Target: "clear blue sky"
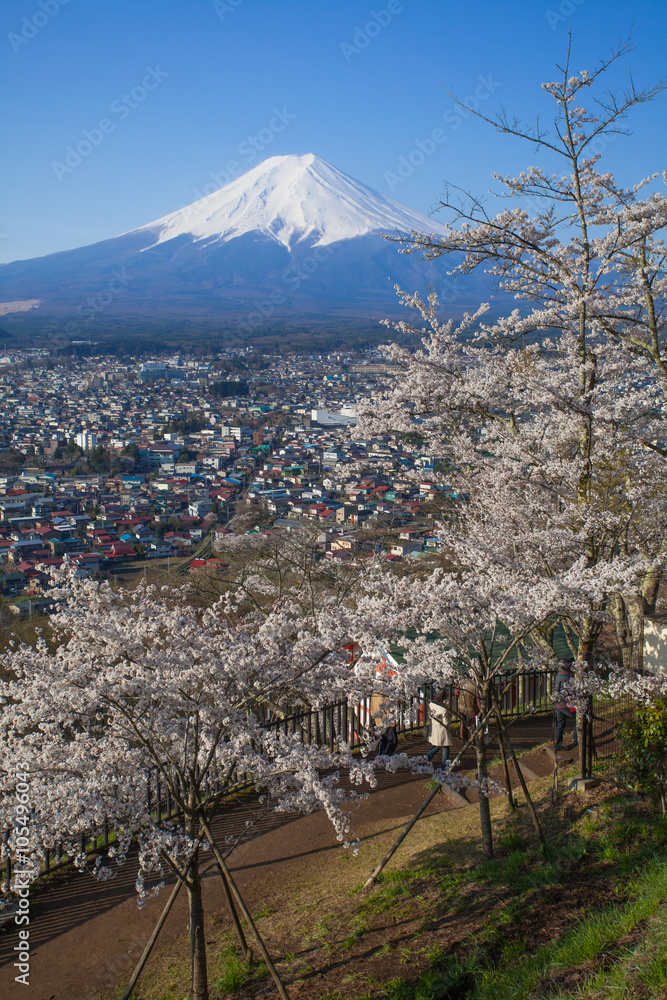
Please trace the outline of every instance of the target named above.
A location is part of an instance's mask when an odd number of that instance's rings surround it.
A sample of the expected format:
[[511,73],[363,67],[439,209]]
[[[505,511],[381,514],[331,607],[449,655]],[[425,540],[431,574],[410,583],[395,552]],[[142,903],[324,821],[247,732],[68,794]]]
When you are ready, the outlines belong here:
[[[490,187],[490,172],[513,173],[535,160],[532,149],[496,135],[471,118],[456,128],[442,117],[452,106],[443,87],[452,87],[462,99],[475,93],[482,79],[493,91],[483,104],[491,112],[499,103],[528,118],[551,109],[539,83],[554,78],[554,63],[563,59],[570,27],[574,38],[573,70],[590,67],[633,26],[635,49],[621,69],[632,67],[637,84],[646,86],[665,74],[666,5],[663,0],[482,0],[467,4],[440,0],[142,0],[5,0],[1,11],[2,118],[0,262],[30,257],[97,241],[137,227],[189,203],[224,179],[228,163],[239,174],[270,155],[311,152],[405,205],[428,213],[446,181],[484,192]],[[608,164],[625,183],[665,166],[667,101],[664,95],[631,117],[632,137],[609,146]],[[436,128],[443,128],[448,136],[401,184],[390,181],[398,166]],[[65,163],[66,150],[81,143],[91,153]]]

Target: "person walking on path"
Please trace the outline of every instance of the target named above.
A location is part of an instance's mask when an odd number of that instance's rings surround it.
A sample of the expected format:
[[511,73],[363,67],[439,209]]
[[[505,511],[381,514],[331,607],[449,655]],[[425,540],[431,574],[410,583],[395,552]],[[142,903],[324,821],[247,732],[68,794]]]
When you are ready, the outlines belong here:
[[460,681],[454,692],[458,696],[457,706],[460,722],[460,739],[465,742],[476,726],[475,719],[478,714],[479,702],[476,685],[472,678],[465,676]]
[[398,742],[398,738],[396,725],[391,721],[384,729],[381,735],[378,746],[376,757],[383,756],[392,756],[396,750]]
[[578,739],[576,721],[576,708],[569,705],[567,701],[567,695],[570,691],[572,682],[571,661],[566,661],[557,674],[555,679],[554,694],[554,706],[556,717],[556,723],[554,749],[557,752],[563,749],[563,738],[567,723],[571,718],[573,725],[573,738],[572,747],[578,746]]
[[441,766],[444,768],[449,759],[451,746],[453,742],[451,728],[451,713],[444,703],[444,692],[442,692],[428,705],[429,719],[428,740],[432,747],[426,755],[428,760],[432,761],[439,749],[442,750]]
[[370,707],[370,712],[374,729],[380,736],[376,753],[376,757],[383,756],[392,756],[396,751],[398,742],[397,721],[393,710],[387,708],[390,698],[383,692],[377,692],[371,696]]

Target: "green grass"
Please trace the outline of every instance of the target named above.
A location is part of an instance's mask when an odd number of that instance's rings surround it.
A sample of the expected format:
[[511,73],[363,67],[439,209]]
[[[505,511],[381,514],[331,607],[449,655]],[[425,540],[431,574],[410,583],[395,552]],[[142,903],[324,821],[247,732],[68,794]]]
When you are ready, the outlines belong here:
[[354,1000],[414,1000],[456,1000],[467,995],[460,991],[465,990],[469,975],[468,964],[452,956],[441,967],[427,970],[414,982],[410,982],[402,977],[397,977],[383,984],[374,984],[371,989]]
[[524,835],[520,832],[516,830],[510,830],[499,838],[498,839],[498,847],[502,850],[510,851],[521,850],[525,847],[526,840]]
[[640,942],[633,948],[628,948],[619,958],[618,962],[609,970],[603,970],[589,978],[585,984],[588,995],[592,997],[607,997],[611,1000],[622,1000],[639,995],[646,997],[655,998],[667,996],[667,920],[664,914],[657,911],[647,926]]
[[[625,953],[620,943],[622,939],[641,929],[641,925],[654,915],[667,900],[667,861],[656,860],[648,864],[643,873],[628,888],[632,890],[632,899],[624,905],[609,907],[591,914],[582,920],[559,942],[543,946],[532,955],[507,953],[511,961],[503,961],[497,968],[481,965],[477,970],[475,990],[469,994],[471,1000],[528,1000],[548,993],[552,997],[568,997],[588,994],[554,993],[547,985],[554,975],[568,969],[577,969],[619,951],[616,961],[618,969],[622,969]],[[658,952],[651,960],[647,975],[664,986],[667,973],[667,962]],[[611,973],[603,970],[598,977],[599,982],[610,978]],[[586,989],[590,995],[590,982]]]
[[[373,928],[373,917],[412,903],[411,919],[426,916],[425,931],[440,914],[484,912],[484,922],[467,943],[462,958],[435,945],[419,950],[419,931],[413,934],[411,948],[398,951],[422,971],[417,980],[407,975],[382,982],[367,981],[366,992],[354,1000],[544,1000],[667,1000],[667,860],[667,823],[647,809],[639,799],[620,794],[599,805],[578,810],[576,796],[570,801],[570,821],[552,830],[547,859],[542,858],[524,817],[510,816],[497,841],[497,855],[490,861],[474,861],[462,840],[448,845],[451,850],[430,849],[413,860],[413,866],[383,874],[368,897],[356,905],[357,920],[365,916]],[[557,929],[553,941],[530,947],[520,926],[530,926],[530,913],[540,922],[543,899],[555,899],[554,890],[566,898],[580,884],[591,901],[565,933]],[[606,903],[615,886],[617,902]]]
[[364,914],[357,914],[352,919],[351,923],[352,929],[350,934],[346,936],[342,943],[343,948],[348,949],[352,947],[356,944],[367,934],[370,929],[370,925]]
[[250,977],[250,972],[247,964],[241,961],[234,951],[230,949],[227,953],[221,956],[222,971],[217,978],[216,984],[219,990],[224,993],[231,993],[236,992],[246,985]]
[[412,895],[412,888],[403,879],[399,880],[391,879],[382,884],[372,898],[360,905],[360,909],[370,914],[378,914],[390,911],[399,900],[407,898]]
[[[424,955],[433,965],[412,982],[402,977],[374,985],[354,1000],[516,1000],[598,1000],[633,1000],[640,997],[650,1000],[667,996],[667,915],[663,906],[667,901],[667,861],[655,859],[626,888],[632,895],[626,903],[594,912],[579,921],[561,940],[542,946],[529,955],[522,940],[509,940],[494,963],[485,956],[485,946],[494,935],[490,927],[476,939],[467,959],[445,954],[436,946]],[[506,936],[510,929],[513,915],[510,911],[503,929],[501,921],[497,929]],[[571,986],[566,984],[571,974]]]
[[262,963],[250,966],[241,960],[233,947],[229,946],[220,954],[217,967],[218,971],[215,980],[215,987],[223,994],[233,994],[244,988],[251,981],[262,978],[268,975],[268,968]]

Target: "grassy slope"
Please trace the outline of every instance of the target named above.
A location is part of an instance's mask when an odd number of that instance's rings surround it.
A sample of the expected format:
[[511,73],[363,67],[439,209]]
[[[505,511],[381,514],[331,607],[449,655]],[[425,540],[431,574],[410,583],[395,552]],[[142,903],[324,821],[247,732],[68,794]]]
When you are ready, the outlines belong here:
[[[662,905],[667,901],[667,827],[642,800],[608,790],[566,795],[554,807],[550,801],[550,782],[545,778],[531,785],[552,848],[548,860],[539,858],[525,806],[513,815],[502,798],[492,803],[498,850],[494,861],[484,861],[479,852],[476,807],[423,818],[380,882],[368,892],[359,885],[396,835],[396,823],[388,820],[365,839],[357,859],[333,847],[269,883],[274,909],[260,910],[258,922],[285,977],[292,997],[313,1000],[464,1000],[537,1000],[542,997],[653,1000],[667,997],[667,919]],[[275,995],[261,968],[250,977],[236,957],[226,919],[222,913],[212,920],[209,935],[214,998]],[[136,993],[138,1000],[181,1000],[188,992],[186,936],[178,947],[152,961],[145,980]]]

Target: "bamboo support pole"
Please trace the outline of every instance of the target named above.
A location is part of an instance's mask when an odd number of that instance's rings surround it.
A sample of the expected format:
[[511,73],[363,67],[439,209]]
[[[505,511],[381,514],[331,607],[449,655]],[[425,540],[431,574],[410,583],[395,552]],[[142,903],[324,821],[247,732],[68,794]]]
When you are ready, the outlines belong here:
[[505,742],[515,768],[531,817],[537,836],[541,846],[542,855],[545,856],[547,851],[547,846],[543,831],[533,802],[527,787],[526,781],[521,769],[512,744],[503,721],[496,701],[495,705],[497,716],[497,721],[500,729],[499,738],[500,743]]
[[181,888],[182,883],[179,879],[175,885],[164,909],[147,943],[125,991],[120,1000],[129,1000],[160,933],[163,926]]
[[263,940],[255,924],[235,883],[227,865],[215,842],[206,819],[201,816],[200,821],[218,864],[223,873],[243,915],[248,924],[257,943],[260,952],[269,970],[278,991],[281,1000],[290,1000],[279,974],[270,956]]

